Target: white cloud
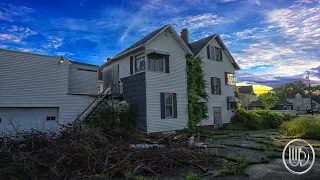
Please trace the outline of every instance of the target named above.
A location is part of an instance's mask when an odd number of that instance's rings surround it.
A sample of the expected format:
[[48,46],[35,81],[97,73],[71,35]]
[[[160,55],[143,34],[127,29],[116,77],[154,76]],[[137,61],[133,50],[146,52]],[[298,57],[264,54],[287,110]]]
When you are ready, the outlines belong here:
[[231,22],[231,20],[223,17],[221,17],[212,13],[205,13],[203,14],[199,14],[194,16],[190,16],[182,17],[175,18],[171,20],[172,24],[178,27],[178,29],[181,29],[186,27],[190,30],[194,30],[205,27],[210,27],[219,24],[223,24]]
[[18,43],[21,41],[21,38],[11,34],[0,34],[0,40],[5,41],[9,41],[13,42]]
[[238,0],[218,0],[219,3],[227,3],[236,1]]
[[3,20],[12,22],[13,21],[17,18],[25,15],[34,11],[34,10],[28,7],[22,6],[14,6],[10,4],[2,3],[0,3],[0,19]]
[[47,43],[43,46],[46,48],[52,48],[56,49],[64,44],[63,39],[58,37],[53,36],[49,36],[47,39]]
[[6,29],[4,29],[5,33],[1,33],[0,31],[0,40],[13,42],[16,43],[20,43],[23,39],[37,34],[38,33],[34,31],[29,28],[24,27],[20,26],[11,26],[10,28]]
[[56,52],[57,56],[73,56],[74,54],[70,52],[57,52],[57,54]]
[[306,7],[295,3],[293,6],[287,8],[271,10],[266,13],[265,21],[264,23],[266,28],[257,28],[247,29],[232,34],[238,38],[234,42],[241,41],[249,38],[254,41],[249,44],[235,55],[236,58],[239,62],[240,67],[245,70],[253,67],[266,65],[267,64],[273,65],[273,68],[268,68],[268,72],[263,72],[263,69],[259,68],[259,72],[253,72],[253,74],[268,73],[271,78],[275,76],[293,76],[301,73],[309,69],[319,66],[320,48],[320,8],[319,4],[316,4],[312,7]]

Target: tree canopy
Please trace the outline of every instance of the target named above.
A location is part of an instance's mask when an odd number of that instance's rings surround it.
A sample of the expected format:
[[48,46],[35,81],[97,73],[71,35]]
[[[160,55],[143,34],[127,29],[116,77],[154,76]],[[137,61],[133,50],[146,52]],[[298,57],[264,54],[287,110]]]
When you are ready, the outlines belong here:
[[300,93],[304,98],[306,95],[305,89],[306,90],[307,90],[307,86],[306,85],[302,80],[298,80],[298,81],[289,82],[289,83],[282,84],[279,86],[274,88],[273,91],[278,97],[279,98],[283,98],[285,99],[290,98],[294,98],[294,96],[298,93]]
[[277,104],[279,99],[276,94],[272,92],[267,92],[269,93],[262,94],[258,97],[262,102],[265,106],[267,109],[271,109],[272,108]]

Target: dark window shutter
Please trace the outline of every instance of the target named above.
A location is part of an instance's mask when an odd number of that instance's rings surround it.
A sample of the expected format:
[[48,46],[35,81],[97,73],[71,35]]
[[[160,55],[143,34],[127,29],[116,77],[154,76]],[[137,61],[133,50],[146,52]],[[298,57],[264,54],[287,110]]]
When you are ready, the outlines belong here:
[[134,74],[133,73],[133,56],[130,56],[130,75]]
[[228,81],[227,74],[229,73],[225,72],[225,84],[228,85]]
[[218,87],[219,95],[221,95],[221,80],[222,79],[218,78]]
[[220,58],[219,56],[221,62],[222,60],[222,48],[219,48],[220,52]]
[[177,118],[177,98],[176,93],[173,93],[173,109],[174,107],[173,116],[175,118]]
[[207,58],[210,59],[210,46],[208,44],[207,49]]
[[169,64],[169,56],[165,56],[165,71],[166,73],[170,73]]
[[214,79],[215,78],[211,77],[211,93],[214,94]]
[[164,93],[160,93],[160,99],[161,113],[161,119],[165,119],[165,94]]
[[227,110],[229,110],[229,98],[227,96]]

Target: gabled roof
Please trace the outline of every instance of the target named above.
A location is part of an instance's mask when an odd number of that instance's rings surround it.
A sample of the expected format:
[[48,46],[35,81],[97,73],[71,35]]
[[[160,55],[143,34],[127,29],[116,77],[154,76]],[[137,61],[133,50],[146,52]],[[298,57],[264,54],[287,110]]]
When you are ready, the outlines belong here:
[[253,86],[251,85],[249,86],[240,86],[238,87],[239,93],[248,94],[254,94]]
[[282,98],[281,98],[279,99],[277,104],[280,105],[280,104],[283,105],[290,105],[294,104],[286,99]]
[[217,41],[220,45],[223,50],[227,50],[225,52],[229,59],[232,64],[236,70],[240,70],[240,68],[236,62],[227,48],[218,34],[214,34],[212,35],[207,37],[199,40],[192,43],[189,43],[189,47],[193,52],[195,56],[198,56],[201,50],[205,48],[211,41],[212,39],[216,39]]
[[196,41],[188,44],[189,47],[196,56],[208,43],[216,34],[214,34],[212,35],[207,37]]
[[135,50],[137,50],[141,48],[144,48],[146,44],[150,43],[151,41],[168,28],[171,28],[173,37],[175,38],[184,50],[193,55],[193,53],[188,46],[181,38],[174,29],[171,24],[168,24],[152,32],[141,39],[132,45],[128,48],[118,54],[112,58],[107,62],[100,67],[101,68],[103,68],[108,65],[114,62],[121,57]]
[[157,34],[162,30],[168,26],[169,25],[166,25],[150,33],[132,45],[130,47],[119,53],[114,57],[116,57],[121,54],[123,54],[129,51],[146,43],[147,42],[153,37]]

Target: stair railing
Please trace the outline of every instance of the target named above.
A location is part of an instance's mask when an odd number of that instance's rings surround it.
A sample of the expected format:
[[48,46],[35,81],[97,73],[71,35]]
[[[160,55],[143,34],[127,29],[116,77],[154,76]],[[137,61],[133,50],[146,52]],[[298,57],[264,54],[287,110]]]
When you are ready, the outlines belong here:
[[[89,105],[86,109],[82,111],[82,113],[78,115],[79,116],[75,119],[74,123],[78,122],[86,118],[86,116],[87,118],[90,113],[91,115],[91,113],[94,109],[94,107],[87,113],[85,117],[81,119],[80,117],[85,114],[85,113],[94,103],[98,101],[101,96],[103,97],[100,101],[100,102],[104,100],[106,96],[106,94],[108,94],[111,90],[112,92],[112,88],[110,88],[106,93],[106,90],[110,87],[108,86],[99,94],[98,95]],[[98,106],[98,103],[97,104]]]

